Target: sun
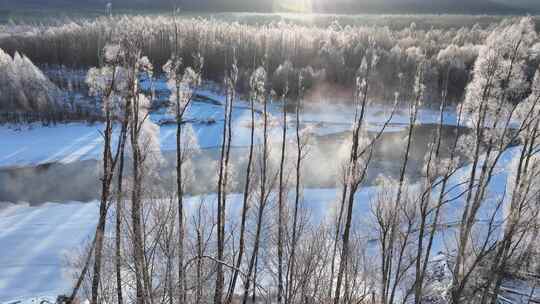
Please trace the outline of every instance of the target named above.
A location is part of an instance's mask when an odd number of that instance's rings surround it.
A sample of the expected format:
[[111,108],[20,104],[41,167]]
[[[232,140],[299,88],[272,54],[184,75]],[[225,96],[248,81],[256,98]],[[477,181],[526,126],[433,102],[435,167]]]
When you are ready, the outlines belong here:
[[274,12],[278,12],[299,13],[303,13],[308,14],[313,13],[313,8],[311,0],[274,0],[273,8]]

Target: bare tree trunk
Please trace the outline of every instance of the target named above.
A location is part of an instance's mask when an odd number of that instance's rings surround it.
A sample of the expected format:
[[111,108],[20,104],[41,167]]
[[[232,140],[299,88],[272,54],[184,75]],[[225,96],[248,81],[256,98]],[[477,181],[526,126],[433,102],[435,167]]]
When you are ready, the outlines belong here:
[[[417,94],[409,109],[409,128],[407,138],[407,143],[401,169],[396,197],[393,208],[395,213],[391,218],[390,230],[388,247],[390,248],[391,252],[388,257],[386,264],[390,266],[385,269],[383,267],[383,271],[387,271],[387,278],[390,278],[392,274],[392,260],[394,257],[393,250],[399,228],[399,210],[401,203],[405,185],[405,180],[406,172],[409,162],[411,148],[415,125],[417,120],[418,108],[423,96],[422,88],[416,88]],[[396,288],[399,283],[399,280],[404,251],[407,244],[407,239],[403,241],[403,242],[399,252],[397,268],[395,270],[395,278],[393,282],[393,287],[388,298],[389,289],[386,290],[384,297],[388,302],[382,302],[385,303],[394,303],[394,300]],[[421,86],[423,81],[423,62],[417,68],[417,73],[418,85]],[[408,239],[410,232],[410,226],[408,227],[406,236]],[[391,284],[391,280],[388,280],[387,284]]]
[[330,285],[327,292],[327,296],[330,300],[331,296],[332,298],[333,284],[334,286],[335,265],[337,254],[340,234],[342,225],[343,215],[345,207],[346,197],[348,189],[347,172],[345,175],[343,182],[343,186],[342,195],[340,201],[339,214],[336,222],[335,229],[335,233],[333,243],[332,256],[331,263],[330,276],[329,281]]
[[282,97],[283,107],[282,143],[281,150],[281,154],[279,174],[279,183],[278,206],[278,249],[277,247],[278,255],[278,289],[277,300],[278,304],[282,304],[283,290],[283,234],[284,206],[283,206],[285,198],[284,197],[284,192],[285,188],[284,181],[284,170],[286,147],[287,121],[287,117],[285,100],[287,93],[287,89]]
[[74,303],[76,297],[81,286],[88,271],[95,247],[96,239],[95,234],[90,248],[88,251],[87,257],[86,257],[84,265],[72,291],[72,292],[66,302],[67,304],[71,304]]
[[113,124],[112,102],[111,97],[115,86],[116,70],[116,66],[113,66],[113,73],[110,85],[102,98],[102,102],[104,103],[106,123],[103,135],[104,139],[103,164],[103,170],[101,195],[99,217],[98,224],[96,230],[94,261],[92,284],[91,304],[98,304],[99,288],[101,275],[102,257],[103,244],[106,225],[106,219],[108,211],[108,205],[110,194],[110,190],[117,161],[119,153],[118,149],[116,155],[113,160],[111,148]]
[[[225,241],[225,223],[226,219],[225,215],[226,211],[226,204],[229,170],[230,150],[232,138],[232,109],[235,96],[235,92],[234,92],[236,83],[229,78],[226,79],[227,92],[225,110],[225,116],[223,128],[223,134],[218,183],[218,236],[218,247],[217,261],[224,261]],[[224,276],[222,263],[218,263],[217,267],[216,284],[214,299],[214,303],[218,304],[222,303],[224,284]]]
[[293,300],[293,291],[295,272],[296,254],[298,231],[298,214],[300,201],[301,191],[300,184],[301,186],[301,165],[303,149],[301,140],[300,127],[300,112],[302,93],[301,93],[297,102],[295,118],[296,120],[296,130],[297,152],[297,156],[295,170],[296,174],[295,197],[295,201],[293,215],[292,240],[291,241],[291,251],[289,261],[289,267],[288,274],[289,272],[288,289],[289,293],[287,296],[287,303],[291,303]]
[[[179,287],[178,296],[178,301],[184,301],[185,299],[184,272],[184,240],[185,236],[184,225],[184,213],[183,198],[184,194],[183,183],[183,177],[182,173],[183,167],[182,142],[182,117],[178,112],[177,117],[177,132],[176,137],[177,160],[176,173],[178,209],[178,252],[178,289]],[[179,111],[179,105],[180,101],[178,100],[177,108]]]
[[[217,223],[218,227],[217,236],[217,259],[221,261],[224,255],[224,235],[221,234],[222,229],[221,228],[223,224],[222,222],[224,210],[222,210],[223,181],[224,173],[224,162],[226,150],[225,143],[226,145],[227,132],[228,110],[229,102],[227,96],[224,112],[225,111],[222,137],[221,154],[219,164],[219,172],[217,194]],[[222,296],[224,280],[223,267],[219,262],[217,266],[214,300],[214,304],[220,304]]]
[[[115,88],[116,70],[116,64],[113,68],[112,78],[106,90],[101,98],[104,105],[105,113],[105,129],[103,133],[104,140],[103,163],[102,187],[99,214],[99,218],[94,239],[92,245],[92,251],[94,251],[94,262],[92,278],[91,295],[91,303],[96,304],[98,303],[100,281],[101,277],[102,255],[107,213],[111,186],[117,161],[120,153],[120,148],[118,148],[114,158],[113,157],[111,149],[113,122],[114,117],[112,112],[111,97]],[[80,277],[79,278],[69,300],[70,304],[75,299],[83,279],[88,269],[88,264],[93,253],[90,252]],[[120,146],[123,133],[121,132],[120,139]],[[126,129],[122,127],[122,131]]]
[[[354,204],[354,196],[361,182],[364,178],[366,172],[367,166],[362,169],[361,177],[356,181],[353,177],[358,173],[356,173],[359,157],[359,137],[366,109],[367,95],[369,88],[369,78],[371,67],[371,63],[368,62],[364,77],[365,83],[363,88],[357,86],[357,93],[355,93],[356,106],[355,125],[353,133],[351,152],[351,161],[348,166],[346,178],[346,182],[344,186],[348,188],[348,195],[343,196],[348,198],[347,215],[343,235],[341,253],[334,300],[334,304],[340,304],[341,287],[349,253],[349,243],[352,220],[352,215]],[[361,93],[363,97],[361,101],[358,100],[358,94],[363,90]],[[358,107],[360,107],[359,113],[358,111]]]
[[[173,262],[174,251],[172,241],[173,240],[174,228],[173,228],[176,223],[175,219],[174,214],[171,216],[172,222],[170,229],[164,234],[167,235],[167,239],[165,241],[165,248],[164,248],[166,256],[167,261],[166,262],[166,281],[164,285],[167,289],[167,295],[169,300],[169,304],[174,304],[175,299],[174,288],[175,288],[173,272],[174,269]],[[165,297],[165,293],[163,296]],[[172,206],[172,200],[171,203]]]
[[104,134],[104,140],[103,167],[102,188],[98,224],[96,230],[96,241],[94,257],[94,262],[92,282],[92,287],[91,304],[97,304],[98,302],[99,284],[101,275],[102,253],[108,207],[108,203],[113,172],[112,163],[111,148],[112,120],[110,110],[106,109],[106,126]]
[[[419,271],[417,264],[417,269],[415,285],[415,304],[420,304],[423,291],[423,285],[435,236],[438,228],[439,220],[442,206],[444,203],[445,194],[450,177],[454,174],[455,170],[452,165],[455,161],[456,153],[459,137],[459,131],[456,135],[454,139],[451,152],[449,165],[445,169],[438,197],[435,206],[434,205],[435,212],[431,227],[429,232],[427,244],[422,264]],[[441,134],[438,130],[438,143],[435,152],[436,160],[440,152]],[[459,130],[461,123],[462,113],[460,108],[458,116],[457,126],[456,130]],[[439,130],[441,129],[442,125],[442,120],[443,110],[440,111],[440,123]],[[440,106],[443,107],[447,98],[443,98],[443,104]],[[419,248],[419,257],[421,260],[421,251]],[[431,189],[426,189],[426,191],[431,191]],[[422,237],[419,237],[419,241],[421,241]]]
[[233,272],[231,283],[229,287],[226,304],[230,304],[235,291],[239,272],[238,270],[242,264],[242,260],[245,249],[245,231],[247,219],[247,213],[249,209],[250,190],[250,186],[254,147],[255,118],[254,101],[253,95],[250,99],[251,117],[251,125],[250,144],[248,160],[246,171],[246,179],[244,187],[243,200],[242,215],[240,231],[239,250],[237,259],[236,264],[236,268]]
[[122,280],[121,267],[121,240],[122,216],[123,184],[123,176],[125,156],[125,145],[127,138],[127,130],[129,122],[129,106],[127,102],[126,103],[125,117],[122,126],[119,148],[120,152],[119,157],[119,164],[117,180],[116,216],[115,219],[115,264],[117,288],[117,296],[118,304],[123,304]]
[[201,226],[201,207],[199,207],[198,214],[198,219],[196,231],[196,236],[197,240],[196,247],[197,251],[196,272],[196,292],[195,303],[200,304],[202,300],[202,267],[203,245],[203,238]]
[[131,195],[132,202],[131,215],[134,243],[134,257],[135,269],[136,291],[136,304],[144,304],[146,301],[146,294],[145,287],[146,283],[144,265],[145,264],[144,259],[145,254],[144,251],[142,224],[141,220],[142,210],[142,168],[143,158],[139,144],[140,126],[138,96],[133,96],[134,99],[132,113],[133,117],[131,120],[132,125],[130,135],[132,151],[133,172],[132,183],[132,187],[133,187]]
[[[263,122],[263,149],[261,162],[260,183],[260,195],[259,206],[254,244],[252,255],[249,263],[247,275],[244,286],[244,291],[243,304],[247,304],[249,289],[252,283],[251,278],[254,272],[256,273],[258,253],[260,244],[260,237],[262,229],[262,223],[267,200],[267,175],[268,153],[268,123],[267,102],[267,98],[264,98]],[[253,285],[256,286],[256,274],[253,278]]]
[[[431,168],[432,163],[439,161],[439,154],[441,143],[441,135],[443,124],[443,116],[446,104],[446,100],[450,70],[450,64],[447,68],[446,76],[444,80],[444,89],[442,95],[439,113],[439,123],[434,141],[437,144],[435,148],[430,149],[429,157],[427,167],[425,192],[423,194],[420,201],[420,225],[418,233],[418,238],[416,264],[414,291],[415,292],[414,296],[415,304],[420,304],[422,292],[423,287],[425,270],[427,265],[422,264],[424,251],[423,248],[428,216],[428,211],[431,198],[432,175]],[[432,223],[432,229],[436,229],[440,208],[436,208],[436,213],[434,221]],[[430,255],[430,245],[428,245],[428,250],[426,250],[426,257]]]
[[[176,178],[177,194],[178,216],[178,232],[179,236],[178,245],[178,289],[179,287],[178,297],[179,301],[186,302],[186,288],[185,283],[186,277],[184,267],[185,254],[184,251],[185,234],[184,219],[184,188],[183,165],[186,157],[182,141],[183,132],[184,116],[192,101],[195,88],[189,87],[189,92],[185,92],[187,96],[181,94],[183,87],[183,79],[179,77],[179,65],[177,66],[179,58],[177,49],[175,52],[176,57],[171,61],[174,66],[172,73],[176,73],[173,77],[175,81],[176,89],[175,112],[177,128],[176,137]],[[199,56],[196,68],[197,77],[200,77],[203,66],[203,60]],[[176,35],[175,45],[177,45],[178,34],[176,21],[175,24]],[[184,85],[191,86],[191,82]],[[198,86],[198,80],[194,82]]]
[[256,291],[257,286],[257,282],[258,266],[259,257],[257,256],[255,260],[254,277],[253,281],[252,296],[252,303],[256,303],[256,295],[257,289]]

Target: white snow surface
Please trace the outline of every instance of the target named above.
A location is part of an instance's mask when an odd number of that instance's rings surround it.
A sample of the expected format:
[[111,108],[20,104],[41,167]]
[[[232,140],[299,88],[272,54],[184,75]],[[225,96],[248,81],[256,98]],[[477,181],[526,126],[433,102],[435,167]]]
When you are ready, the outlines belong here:
[[[37,124],[17,126],[0,125],[0,167],[25,166],[56,162],[67,163],[89,159],[101,159],[104,141],[100,132],[105,128],[102,123],[89,124],[83,123],[68,123],[51,126],[44,126]],[[308,127],[315,136],[332,135],[350,130],[354,115],[354,111],[350,105],[327,104],[308,104],[303,111],[301,119],[302,127]],[[201,101],[192,103],[186,115],[197,135],[200,148],[204,149],[220,147],[223,127],[223,106]],[[251,116],[248,102],[239,100],[235,102],[233,113],[233,147],[249,146],[250,136],[249,128]],[[373,106],[365,113],[369,131],[379,131],[390,114],[390,108]],[[176,147],[176,124],[160,126],[160,141],[162,151],[174,151]],[[274,103],[269,105],[271,125],[270,140],[279,140],[281,135],[280,126],[282,117],[280,104]],[[394,132],[401,131],[408,125],[408,116],[406,111],[397,111],[385,132]],[[418,124],[439,123],[439,110],[424,109],[420,111]],[[155,122],[173,118],[163,109],[151,114],[150,119]],[[210,91],[198,91],[199,95],[209,97],[213,100],[223,103],[224,97]],[[444,112],[444,125],[455,125],[457,121],[453,111]],[[289,114],[288,130],[292,133],[295,129],[293,114]],[[119,129],[115,128],[114,142]],[[257,113],[257,120],[262,117]],[[215,121],[208,125],[207,121]],[[262,107],[257,105],[258,111]]]
[[[66,274],[66,260],[69,253],[79,252],[80,246],[90,241],[98,220],[99,202],[81,203],[72,203],[49,203],[38,206],[30,206],[26,204],[18,204],[4,203],[0,208],[0,270],[0,303],[11,303],[20,301],[24,304],[40,299],[54,300],[59,294],[69,292],[72,285],[70,278]],[[304,193],[304,203],[303,207],[311,213],[315,219],[321,220],[330,213],[329,207],[336,199],[338,189],[306,189]],[[240,218],[243,195],[239,194],[229,194],[228,199],[228,213],[232,219]],[[217,199],[215,195],[188,197],[186,203],[186,216],[191,217],[190,212],[197,211],[196,207],[203,201],[209,205]],[[366,203],[373,188],[365,188],[356,195],[358,200]],[[367,211],[365,204],[358,204],[358,212],[362,213]]]
[[0,302],[13,302],[19,299],[26,299],[47,296],[54,298],[61,292],[65,292],[70,283],[63,275],[62,266],[65,260],[66,255],[77,248],[92,235],[97,222],[98,205],[94,203],[87,204],[81,203],[55,204],[51,203],[36,207],[20,204],[4,204],[0,208]]
[[[52,203],[36,206],[21,204],[0,203],[0,303],[38,303],[43,299],[53,302],[57,295],[69,291],[72,281],[64,275],[65,257],[89,240],[95,228],[98,215],[98,202],[84,203],[73,202],[60,204]],[[0,167],[28,166],[54,162],[68,163],[81,160],[101,158],[103,146],[102,134],[103,124],[70,123],[45,127],[38,124],[24,126],[0,125]],[[302,113],[302,124],[309,127],[315,135],[330,135],[350,130],[355,113],[350,106],[327,103],[307,106]],[[205,102],[196,102],[191,105],[186,118],[191,120],[201,149],[219,147],[223,128],[223,106]],[[334,207],[340,189],[306,189],[304,193],[304,208],[317,220],[323,220],[335,211]],[[250,137],[249,126],[251,116],[247,101],[236,101],[233,113],[233,146],[248,146]],[[378,131],[390,113],[388,108],[374,106],[367,111],[366,116],[370,130]],[[160,143],[162,151],[174,151],[176,144],[176,125],[161,125],[160,130]],[[355,214],[366,216],[370,214],[368,201],[376,188],[363,188],[357,195]],[[268,106],[272,117],[271,138],[280,139],[281,104],[274,103]],[[402,131],[408,124],[407,112],[398,110],[386,132]],[[439,111],[423,109],[420,113],[418,124],[439,123]],[[242,195],[232,194],[229,198],[230,214],[240,213]],[[456,125],[455,114],[450,111],[444,113],[444,125]],[[164,111],[151,114],[150,119],[155,122],[172,117]],[[197,92],[223,103],[223,96],[209,91]],[[201,197],[189,198],[187,204],[193,206],[201,202]],[[294,125],[293,116],[290,113],[289,132],[293,132]],[[210,195],[204,198],[210,202],[216,199]],[[210,120],[215,120],[215,124],[205,124]],[[115,136],[119,130],[115,127]]]
[[[18,204],[0,204],[0,270],[0,302],[11,303],[19,299],[25,299],[23,303],[30,303],[28,299],[35,299],[39,297],[54,299],[56,295],[69,291],[71,284],[70,280],[63,276],[66,255],[90,239],[97,223],[98,203],[50,203],[35,207]],[[333,188],[331,189],[304,189],[303,215],[309,213],[315,221],[324,220],[336,212],[336,203],[341,189]],[[373,188],[363,188],[356,194],[355,219],[361,221],[371,216],[369,202],[378,189]],[[490,185],[490,193],[496,195],[504,191],[509,170],[504,170],[495,176]],[[229,213],[231,219],[239,218],[242,202],[242,194],[230,194],[228,198]],[[187,214],[203,201],[210,204],[216,200],[215,195],[189,197],[186,202]],[[504,152],[499,164],[500,168],[506,168],[520,148],[516,147]],[[446,233],[441,233],[435,241],[433,252],[434,257],[448,245]],[[470,167],[463,167],[450,184],[454,185],[459,182],[461,177],[470,172]],[[452,211],[459,212],[462,199],[449,206],[449,216],[447,220],[452,221]]]

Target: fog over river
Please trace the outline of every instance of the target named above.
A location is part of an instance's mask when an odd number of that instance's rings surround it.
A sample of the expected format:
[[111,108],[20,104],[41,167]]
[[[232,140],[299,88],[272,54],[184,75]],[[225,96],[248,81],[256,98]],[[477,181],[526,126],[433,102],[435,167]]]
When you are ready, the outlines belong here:
[[[96,160],[84,160],[68,163],[51,163],[34,166],[0,169],[0,201],[15,202],[26,202],[37,205],[47,202],[65,202],[80,201],[85,202],[99,199],[100,191],[100,162]],[[339,177],[349,152],[347,141],[350,137],[350,132],[342,132],[337,134],[312,136],[306,149],[306,156],[302,166],[302,181],[305,188],[334,188],[339,182]],[[372,185],[379,175],[398,177],[406,145],[407,129],[403,127],[402,131],[385,132],[377,142],[374,153],[374,157],[370,166],[366,185]],[[215,192],[216,184],[216,165],[219,158],[220,148],[204,148],[193,157],[192,165],[194,174],[192,181],[187,186],[187,194],[203,194]],[[438,126],[433,124],[416,125],[407,173],[408,179],[415,180],[422,172],[422,163],[428,152],[428,147],[436,133]],[[175,171],[176,153],[172,151],[162,152],[162,159],[158,176],[150,176],[156,191],[172,192],[175,188]],[[233,147],[231,154],[231,163],[234,169],[235,179],[232,192],[242,192],[245,176],[245,167],[247,163],[248,147]],[[456,132],[461,134],[467,130],[445,125],[442,130],[442,153],[448,155],[454,143]],[[279,142],[273,142],[271,168],[277,173],[279,157]],[[289,157],[294,157],[296,149],[294,141],[287,146]],[[294,169],[291,161],[289,166],[290,184],[294,183]],[[369,137],[377,134],[370,132]],[[129,184],[129,172],[126,176]]]

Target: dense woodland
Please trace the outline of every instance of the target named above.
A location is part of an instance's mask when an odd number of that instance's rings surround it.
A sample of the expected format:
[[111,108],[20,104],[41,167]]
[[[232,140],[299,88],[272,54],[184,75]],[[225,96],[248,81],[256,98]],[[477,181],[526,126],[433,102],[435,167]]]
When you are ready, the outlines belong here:
[[[362,59],[370,47],[377,49],[377,64],[373,69],[372,98],[380,102],[393,102],[395,92],[401,86],[401,95],[413,98],[413,83],[417,65],[422,61],[426,61],[426,91],[423,97],[426,104],[438,107],[441,91],[446,90],[449,102],[454,104],[462,100],[476,59],[480,49],[491,33],[497,32],[513,21],[509,19],[483,29],[478,25],[468,28],[419,30],[414,23],[405,29],[397,30],[376,26],[341,26],[336,22],[326,28],[312,27],[288,23],[273,23],[265,25],[252,25],[208,19],[178,18],[160,15],[152,16],[99,18],[92,21],[73,22],[58,26],[37,27],[33,34],[21,36],[15,35],[0,39],[0,48],[12,55],[17,52],[25,55],[38,65],[55,65],[80,68],[100,65],[103,61],[100,51],[108,41],[113,41],[128,36],[141,42],[141,50],[156,67],[156,74],[162,73],[161,68],[176,51],[186,64],[191,66],[193,54],[198,53],[206,59],[202,74],[204,78],[221,82],[227,68],[236,56],[239,73],[238,90],[245,95],[249,90],[249,77],[262,61],[268,74],[268,87],[278,87],[276,91],[282,90],[284,83],[288,81],[291,88],[288,93],[297,94],[296,79],[301,72],[305,80],[307,99],[341,99],[350,100],[355,82],[355,76]],[[540,44],[536,43],[531,49],[526,59],[526,80],[531,81],[540,59]]]
[[[506,291],[505,280],[517,278],[537,283],[540,272],[540,157],[540,42],[532,18],[509,19],[488,28],[473,27],[450,30],[417,30],[414,24],[397,32],[384,27],[341,27],[317,28],[281,23],[262,26],[162,16],[108,18],[39,29],[31,36],[3,38],[0,47],[9,53],[20,52],[38,64],[54,64],[69,67],[89,67],[85,81],[90,95],[100,101],[104,129],[99,223],[90,242],[69,260],[74,289],[58,301],[71,304],[86,298],[91,304],[240,303],[381,303],[497,303]],[[354,105],[355,116],[342,149],[347,156],[335,185],[339,194],[322,220],[313,218],[305,206],[302,167],[309,151],[310,133],[300,121],[301,104],[335,96]],[[187,184],[198,182],[190,166],[198,144],[184,116],[204,78],[221,82],[225,93],[222,142],[216,162],[208,167],[215,172],[215,193],[190,206],[183,192]],[[153,94],[144,90],[141,81],[165,76],[170,93],[168,107],[176,123],[176,158],[174,179],[161,182],[174,184],[175,191],[163,191],[155,182],[160,156],[155,125],[148,118]],[[398,176],[380,176],[371,196],[360,196],[374,155],[374,147],[398,110],[407,112],[408,124]],[[419,181],[411,182],[406,175],[420,108],[437,107],[441,119],[432,136]],[[232,112],[240,93],[249,100],[251,145],[240,154],[230,146],[233,137]],[[452,135],[450,153],[441,153],[443,114],[451,108],[457,112],[459,126],[469,131]],[[368,132],[366,109],[384,101],[392,112],[378,132]],[[501,170],[500,162],[509,148],[515,150],[505,183],[492,186]],[[274,100],[289,101],[295,111],[284,111],[280,117],[269,117],[268,104]],[[236,156],[248,159],[243,179],[230,162]],[[283,131],[279,142],[269,140],[269,124],[278,124]],[[231,189],[239,183],[243,189],[232,203]],[[3,55],[4,61],[24,61],[23,57]],[[529,301],[537,301],[532,293],[523,295]],[[360,215],[355,210],[360,206],[368,211]],[[232,204],[241,211],[233,213]]]

